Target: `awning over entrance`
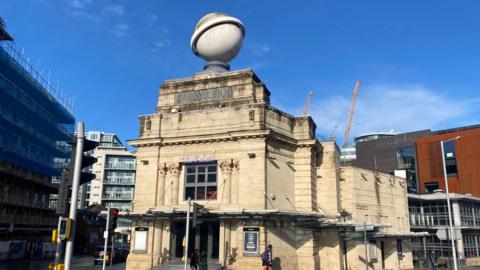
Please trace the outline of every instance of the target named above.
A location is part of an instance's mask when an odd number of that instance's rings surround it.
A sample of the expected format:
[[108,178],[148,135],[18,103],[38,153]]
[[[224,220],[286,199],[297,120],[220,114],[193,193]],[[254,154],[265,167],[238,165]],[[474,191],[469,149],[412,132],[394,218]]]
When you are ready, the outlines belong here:
[[[198,218],[203,220],[216,219],[256,220],[276,222],[292,222],[297,224],[297,226],[314,228],[334,226],[339,222],[340,215],[336,213],[305,212],[295,211],[284,211],[276,209],[256,210],[239,209],[225,210],[212,210],[203,208],[201,212],[199,213]],[[183,208],[161,209],[153,208],[144,213],[129,213],[126,217],[133,219],[140,219],[145,221],[150,220],[181,220],[185,219],[187,210]]]
[[368,236],[371,239],[381,239],[388,238],[403,239],[407,239],[415,237],[420,237],[427,236],[430,234],[427,232],[416,232],[396,233],[380,232],[376,232]]

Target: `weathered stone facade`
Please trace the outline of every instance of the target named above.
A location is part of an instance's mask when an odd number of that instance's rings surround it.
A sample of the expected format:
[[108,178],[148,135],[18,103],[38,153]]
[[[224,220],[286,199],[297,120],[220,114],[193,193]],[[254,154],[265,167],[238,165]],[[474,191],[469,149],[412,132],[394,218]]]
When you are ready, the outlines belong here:
[[[375,185],[360,184],[362,172],[355,168],[338,168],[338,149],[334,142],[318,142],[315,137],[315,124],[309,116],[294,117],[271,107],[269,100],[270,92],[251,70],[200,73],[190,78],[167,81],[161,86],[156,113],[140,117],[140,138],[129,143],[136,147],[137,166],[134,211],[131,216],[134,220],[131,252],[127,262],[127,269],[151,269],[161,265],[180,260],[182,255],[181,242],[185,229],[185,215],[187,208],[187,196],[199,198],[195,202],[205,207],[198,218],[202,222],[192,234],[197,248],[212,262],[227,269],[257,269],[261,266],[260,255],[268,243],[274,246],[274,269],[304,270],[329,269],[362,269],[363,242],[342,240],[346,231],[352,231],[355,224],[375,222],[376,233],[393,231],[401,234],[409,231],[405,190],[399,178],[394,178],[393,184],[387,180]],[[403,240],[405,257],[400,261],[388,255],[385,268],[400,269],[411,267],[411,258],[407,243]],[[360,210],[356,210],[360,203],[369,203],[369,216],[382,217],[383,207],[392,206],[388,218],[362,219]],[[258,245],[244,243],[250,229],[258,233]],[[384,234],[385,248],[389,253],[396,240]],[[381,263],[371,263],[371,269],[380,269]],[[341,209],[351,214],[344,218],[340,216]],[[257,248],[253,253],[247,246]],[[394,226],[386,229],[378,225]],[[367,193],[364,200],[362,188]],[[395,197],[395,203],[388,195]]]

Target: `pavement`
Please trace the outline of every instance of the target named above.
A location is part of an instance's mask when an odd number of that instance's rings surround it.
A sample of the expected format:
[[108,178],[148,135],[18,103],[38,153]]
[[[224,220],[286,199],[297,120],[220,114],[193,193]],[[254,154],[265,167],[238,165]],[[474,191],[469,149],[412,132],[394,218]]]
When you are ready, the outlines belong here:
[[[13,260],[9,262],[0,262],[0,270],[47,270],[49,263],[53,263],[53,258],[52,260]],[[94,266],[94,256],[79,256],[72,258],[72,270],[88,270],[92,269],[96,270],[98,269],[102,269],[102,265],[98,265]],[[126,266],[125,262],[121,263],[114,263],[111,267],[107,265],[106,270],[125,270]]]

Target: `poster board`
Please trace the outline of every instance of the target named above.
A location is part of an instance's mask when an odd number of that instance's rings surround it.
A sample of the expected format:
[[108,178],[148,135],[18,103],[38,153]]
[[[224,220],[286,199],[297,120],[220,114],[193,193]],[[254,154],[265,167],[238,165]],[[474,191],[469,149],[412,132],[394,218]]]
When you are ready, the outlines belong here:
[[243,228],[243,254],[248,256],[249,255],[258,255],[259,253],[259,228],[257,227],[249,227],[247,228]]
[[134,251],[138,253],[146,252],[147,251],[148,235],[148,228],[144,227],[136,227],[135,230],[134,247]]

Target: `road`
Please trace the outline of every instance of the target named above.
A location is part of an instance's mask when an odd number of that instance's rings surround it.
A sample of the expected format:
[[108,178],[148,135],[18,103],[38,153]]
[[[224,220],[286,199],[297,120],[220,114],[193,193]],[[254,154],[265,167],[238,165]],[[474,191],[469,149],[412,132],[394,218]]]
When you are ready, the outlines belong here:
[[[0,262],[0,270],[47,270],[49,263],[53,262],[53,260],[36,260],[32,261],[26,260],[16,260],[8,262]],[[93,266],[93,256],[82,256],[80,257],[72,257],[72,270],[79,270],[102,269],[102,265]],[[115,263],[111,267],[107,266],[106,270],[125,270],[125,263]]]

